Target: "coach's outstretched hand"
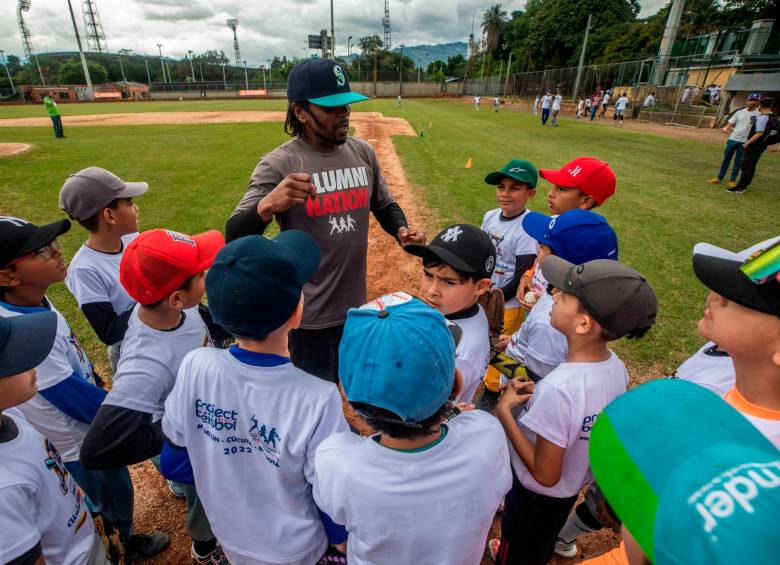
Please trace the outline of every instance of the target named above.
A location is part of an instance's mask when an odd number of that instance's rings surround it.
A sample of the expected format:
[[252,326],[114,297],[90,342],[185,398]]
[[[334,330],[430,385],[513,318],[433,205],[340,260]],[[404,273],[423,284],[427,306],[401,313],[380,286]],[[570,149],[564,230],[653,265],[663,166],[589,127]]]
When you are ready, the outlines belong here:
[[415,244],[419,244],[421,245],[426,243],[426,237],[423,231],[408,227],[401,227],[398,231],[398,239],[401,245]]
[[316,194],[316,187],[311,181],[311,175],[306,173],[290,173],[269,193],[257,203],[257,214],[266,223],[270,222],[275,214],[287,211],[292,207],[305,204],[308,198]]

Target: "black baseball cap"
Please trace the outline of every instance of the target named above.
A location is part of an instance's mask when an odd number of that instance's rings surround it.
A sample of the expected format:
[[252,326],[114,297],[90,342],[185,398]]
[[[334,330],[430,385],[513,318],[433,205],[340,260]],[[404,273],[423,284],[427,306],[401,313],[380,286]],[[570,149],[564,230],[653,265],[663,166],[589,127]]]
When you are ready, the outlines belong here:
[[33,252],[53,242],[56,238],[70,230],[71,222],[66,219],[39,226],[26,220],[10,216],[0,216],[0,267],[4,267],[13,260],[17,258]]
[[639,273],[627,265],[611,259],[599,259],[576,265],[555,256],[548,256],[542,264],[542,273],[550,285],[578,298],[587,312],[606,330],[616,339],[635,331],[649,328],[655,323],[658,306],[656,295],[647,280]]
[[46,311],[10,317],[0,317],[0,378],[10,377],[24,372],[37,366],[46,359],[50,352],[54,343],[57,325],[57,315],[51,311]]
[[262,338],[278,328],[290,318],[299,303],[302,289],[319,267],[321,254],[319,246],[311,236],[299,230],[285,230],[273,239],[258,235],[247,236],[232,241],[220,250],[207,274],[205,282],[209,308],[214,321],[236,336],[255,339]]
[[324,59],[309,59],[297,65],[292,69],[288,77],[287,96],[289,102],[307,101],[320,106],[329,107],[338,107],[370,99],[362,94],[351,91],[347,74],[341,65],[332,60]]
[[456,224],[445,229],[438,234],[429,245],[423,245],[413,244],[404,246],[404,251],[429,261],[440,261],[459,272],[475,275],[481,278],[490,278],[494,270],[496,258],[496,249],[488,234],[475,226],[468,224]]
[[741,268],[747,259],[757,252],[777,244],[780,240],[780,235],[741,251],[734,252],[706,243],[696,243],[693,252],[693,270],[701,282],[708,288],[729,300],[748,308],[772,315],[780,316],[780,283],[775,276],[760,284],[751,281]]

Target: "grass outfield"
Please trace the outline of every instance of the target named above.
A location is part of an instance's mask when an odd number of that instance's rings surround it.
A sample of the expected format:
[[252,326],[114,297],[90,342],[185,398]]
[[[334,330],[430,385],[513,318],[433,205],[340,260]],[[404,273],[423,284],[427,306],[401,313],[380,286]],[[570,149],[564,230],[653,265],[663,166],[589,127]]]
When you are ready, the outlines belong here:
[[[643,272],[655,287],[661,303],[658,325],[644,341],[618,343],[617,350],[633,365],[645,366],[653,374],[671,370],[703,341],[694,330],[707,291],[695,280],[690,267],[690,252],[694,242],[707,241],[737,250],[776,234],[780,207],[776,179],[780,177],[780,155],[767,153],[760,162],[753,187],[745,195],[732,195],[702,182],[715,173],[721,157],[722,146],[641,134],[606,125],[562,120],[560,128],[541,128],[533,115],[505,110],[496,115],[485,105],[480,113],[458,100],[405,101],[400,111],[391,100],[365,102],[354,109],[406,117],[417,131],[425,130],[424,138],[399,137],[394,140],[410,181],[417,187],[437,228],[456,220],[479,223],[485,211],[496,206],[492,189],[483,183],[484,175],[513,157],[527,158],[541,167],[556,167],[579,155],[593,155],[609,161],[618,176],[618,194],[601,209],[619,235],[621,259]],[[66,130],[67,140],[53,140],[50,128],[0,128],[0,142],[26,142],[38,146],[35,151],[0,161],[0,212],[25,217],[40,224],[63,216],[57,206],[57,191],[68,173],[90,165],[103,166],[130,180],[149,180],[152,190],[139,200],[142,229],[161,226],[192,233],[224,225],[225,219],[242,194],[258,156],[287,139],[278,123],[248,124],[74,127]],[[240,101],[61,105],[64,114],[140,111],[283,110],[283,101]],[[50,294],[73,324],[93,360],[104,364],[104,351],[80,315],[64,285],[57,285]],[[69,258],[84,238],[78,225],[62,239]],[[0,107],[0,117],[12,117],[8,111],[34,111],[23,116],[46,116],[42,108],[30,106]],[[549,185],[540,180],[539,191],[530,208],[546,212],[545,195]],[[470,156],[475,167],[468,171],[463,165]]]

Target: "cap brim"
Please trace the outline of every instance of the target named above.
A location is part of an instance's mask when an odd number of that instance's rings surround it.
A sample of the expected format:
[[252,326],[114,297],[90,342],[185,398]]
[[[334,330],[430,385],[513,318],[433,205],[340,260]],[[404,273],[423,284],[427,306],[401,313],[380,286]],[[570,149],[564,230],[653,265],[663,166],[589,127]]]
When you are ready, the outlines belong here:
[[772,315],[780,315],[780,284],[775,279],[763,284],[753,283],[741,270],[742,260],[736,259],[739,255],[707,244],[700,244],[694,247],[693,266],[694,273],[706,287],[727,299],[748,308]]
[[198,248],[198,256],[199,262],[196,268],[196,273],[206,270],[212,265],[217,254],[221,248],[226,244],[222,233],[217,230],[210,230],[201,234],[193,236],[192,239],[196,241]]
[[0,378],[11,376],[24,372],[37,366],[46,359],[52,348],[55,337],[57,325],[57,317],[55,313],[48,311],[5,318],[12,325],[6,342],[0,353]]
[[304,232],[297,230],[284,230],[272,240],[290,249],[294,254],[297,260],[297,267],[296,271],[299,276],[298,281],[302,286],[308,282],[315,273],[319,267],[321,258],[321,251],[319,246],[313,238]]
[[70,220],[65,219],[40,226],[38,226],[36,230],[32,235],[17,252],[17,258],[37,250],[51,243],[59,236],[69,231],[71,224]]
[[[655,521],[659,499],[679,469],[684,467],[692,456],[714,444],[736,443],[771,449],[769,441],[742,416],[715,394],[701,386],[685,381],[670,379],[663,379],[641,385],[622,395],[608,405],[599,416],[593,428],[589,443],[589,453],[592,471],[596,481],[613,509],[652,561]],[[670,433],[659,433],[661,429]]]
[[116,198],[132,198],[140,196],[144,194],[148,191],[148,183],[144,182],[125,182],[125,188],[116,195]]
[[404,246],[404,251],[413,255],[423,258],[423,260],[440,261],[450,266],[457,271],[476,274],[478,272],[470,266],[464,261],[453,253],[446,249],[433,245],[422,245],[413,244]]
[[308,99],[308,102],[325,107],[335,107],[342,106],[364,101],[370,98],[356,92],[346,92],[317,98]]
[[540,169],[538,172],[540,177],[557,186],[579,188],[577,184],[572,184],[572,177],[562,172],[558,169]]
[[538,212],[530,211],[522,218],[522,227],[525,232],[538,242],[543,243],[546,241],[545,235],[552,218]]
[[571,270],[576,265],[557,256],[552,255],[545,258],[541,268],[544,278],[554,287],[573,294],[567,284],[568,276]]

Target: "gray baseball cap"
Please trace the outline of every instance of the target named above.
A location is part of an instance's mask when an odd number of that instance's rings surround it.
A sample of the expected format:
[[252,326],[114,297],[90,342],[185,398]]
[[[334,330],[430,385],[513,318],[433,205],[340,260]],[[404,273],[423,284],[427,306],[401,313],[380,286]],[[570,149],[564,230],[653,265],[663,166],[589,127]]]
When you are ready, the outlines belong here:
[[148,184],[144,182],[126,182],[111,172],[99,167],[89,167],[71,175],[62,186],[59,196],[59,205],[71,218],[81,222],[92,217],[109,204],[113,200],[119,198],[132,198],[142,195],[148,191]]
[[647,280],[639,273],[627,265],[614,260],[599,259],[576,265],[555,256],[549,256],[543,261],[542,272],[549,284],[567,293],[578,297],[586,311],[597,320],[603,328],[617,339],[635,331],[648,329],[655,323],[658,306],[656,295]]

